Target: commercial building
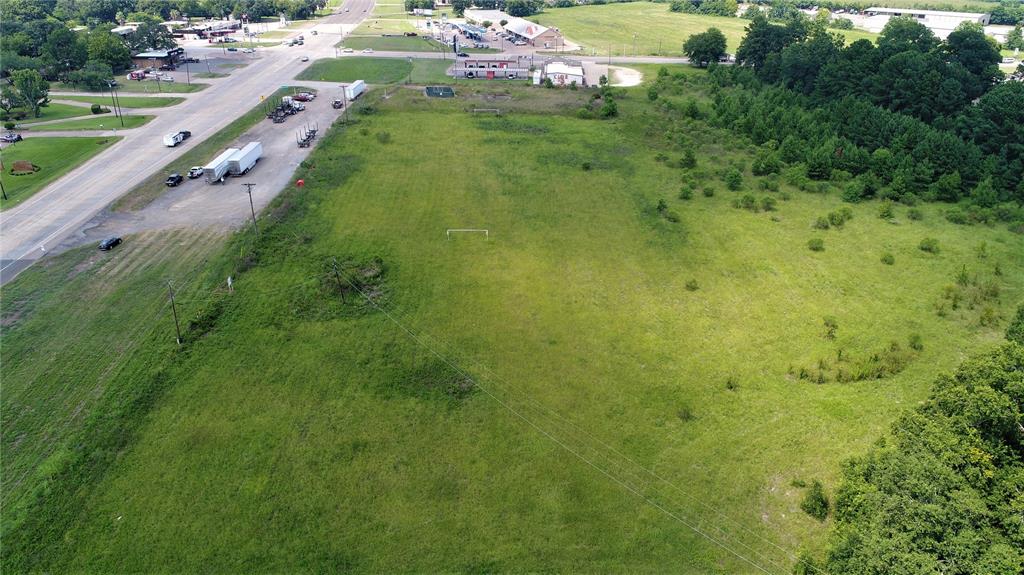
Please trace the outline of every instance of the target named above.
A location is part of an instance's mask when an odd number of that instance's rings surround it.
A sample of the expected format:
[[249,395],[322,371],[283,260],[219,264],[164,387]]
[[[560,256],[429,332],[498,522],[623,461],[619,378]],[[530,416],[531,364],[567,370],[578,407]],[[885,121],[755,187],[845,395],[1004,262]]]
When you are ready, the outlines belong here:
[[545,65],[544,72],[545,76],[556,86],[570,86],[574,81],[579,87],[587,86],[586,75],[584,68],[581,63],[569,63],[561,61],[554,61]]
[[564,38],[558,29],[546,27],[525,19],[511,16],[503,11],[494,10],[467,9],[464,14],[467,21],[483,25],[484,22],[490,22],[492,26],[498,27],[502,21],[506,21],[503,30],[512,36],[512,41],[521,41],[538,48],[555,50],[564,48]]
[[152,67],[157,68],[161,66],[172,64],[176,64],[184,52],[183,48],[178,47],[167,50],[153,50],[139,53],[132,56],[132,60],[136,67],[141,68]]
[[528,56],[493,56],[482,55],[459,59],[453,71],[457,78],[478,79],[524,79],[528,77],[532,59]]
[[944,39],[963,22],[970,22],[987,26],[990,21],[990,15],[980,13],[950,12],[904,8],[870,7],[861,14],[850,14],[842,16],[850,19],[856,27],[877,33],[881,31],[891,18],[902,16],[912,18],[931,30],[937,37]]

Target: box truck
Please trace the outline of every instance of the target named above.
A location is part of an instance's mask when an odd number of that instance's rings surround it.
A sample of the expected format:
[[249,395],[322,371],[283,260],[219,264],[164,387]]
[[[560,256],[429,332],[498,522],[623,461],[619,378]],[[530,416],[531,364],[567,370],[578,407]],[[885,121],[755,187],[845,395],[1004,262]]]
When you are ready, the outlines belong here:
[[344,87],[346,99],[349,100],[354,100],[366,90],[366,83],[362,80],[357,80],[352,83]]
[[203,168],[204,174],[207,182],[210,183],[221,181],[228,171],[230,158],[240,150],[233,148],[228,148]]
[[228,166],[228,173],[234,176],[240,176],[248,172],[256,163],[261,156],[262,152],[261,142],[250,142],[234,154],[227,160]]

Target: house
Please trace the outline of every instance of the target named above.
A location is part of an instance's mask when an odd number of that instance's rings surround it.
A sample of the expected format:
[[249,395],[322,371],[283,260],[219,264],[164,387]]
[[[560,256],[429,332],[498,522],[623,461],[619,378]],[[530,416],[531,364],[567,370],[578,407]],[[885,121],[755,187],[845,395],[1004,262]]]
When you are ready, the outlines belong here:
[[524,41],[528,44],[537,48],[552,49],[564,48],[564,39],[559,31],[553,28],[549,28],[521,18],[510,18],[504,27],[504,30],[509,33],[518,41]]

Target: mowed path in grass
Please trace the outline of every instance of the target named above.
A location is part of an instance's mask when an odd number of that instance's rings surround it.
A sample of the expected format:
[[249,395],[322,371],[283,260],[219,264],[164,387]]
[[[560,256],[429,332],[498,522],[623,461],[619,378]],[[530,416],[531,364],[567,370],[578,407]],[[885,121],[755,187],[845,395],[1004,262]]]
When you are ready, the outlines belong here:
[[[703,32],[712,27],[720,29],[727,38],[727,50],[734,54],[743,37],[749,21],[745,19],[677,13],[671,12],[667,3],[631,2],[566,8],[549,8],[531,19],[546,26],[559,28],[566,38],[585,47],[584,54],[610,55],[682,55],[682,44],[692,35]],[[864,31],[838,31],[850,42],[863,38],[874,39],[877,35]]]
[[[217,325],[163,374],[173,385],[147,418],[138,441],[98,484],[50,559],[53,571],[406,571],[755,572],[754,567],[698,535],[679,519],[690,522],[774,573],[787,572],[793,558],[781,550],[820,543],[826,528],[798,510],[802,493],[790,481],[819,478],[832,488],[841,460],[861,452],[900,413],[924,397],[934,376],[999,339],[999,328],[981,328],[956,314],[940,319],[933,306],[962,265],[982,274],[998,261],[1007,294],[1020,289],[1024,275],[1024,241],[1004,229],[953,226],[936,206],[923,206],[924,221],[878,219],[876,204],[853,205],[854,219],[841,231],[829,231],[821,254],[805,248],[815,218],[842,205],[837,197],[797,193],[771,214],[734,209],[731,191],[679,201],[679,171],[654,159],[664,140],[646,141],[641,92],[621,102],[623,118],[614,123],[518,114],[481,118],[460,112],[466,102],[430,102],[414,91],[400,91],[351,129],[329,134],[300,175],[307,185],[272,209],[254,267],[237,276],[233,295],[194,295],[194,302],[223,301]],[[903,373],[883,380],[819,385],[787,376],[793,366],[810,366],[841,347],[852,357],[862,357],[920,333],[925,348]],[[331,262],[336,261],[355,278],[380,278],[374,290],[388,314],[366,307],[352,290],[342,304]],[[705,170],[742,155],[722,134],[696,132]],[[465,370],[485,391],[467,392],[447,360]],[[446,228],[487,228],[491,236],[445,236]],[[664,198],[682,221],[669,224],[653,207]],[[940,239],[941,252],[927,255],[916,247],[925,235]],[[834,343],[823,336],[824,316],[835,316],[840,328]],[[658,503],[676,517],[647,504],[623,485]],[[893,267],[878,261],[886,251],[896,254]],[[644,468],[654,469],[667,483],[651,480]],[[975,254],[987,242],[986,260]]]

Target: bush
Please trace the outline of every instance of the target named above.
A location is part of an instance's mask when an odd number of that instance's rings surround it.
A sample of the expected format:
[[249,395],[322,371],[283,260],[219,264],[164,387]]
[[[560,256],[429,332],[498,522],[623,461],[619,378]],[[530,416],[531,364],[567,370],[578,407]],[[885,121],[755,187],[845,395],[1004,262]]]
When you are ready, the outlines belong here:
[[920,209],[914,208],[908,209],[907,216],[909,220],[919,221],[923,219],[923,214]]
[[1007,340],[1024,345],[1024,303],[1018,307],[1018,308],[1015,316],[1008,327],[1005,336]]
[[678,197],[683,200],[688,200],[692,199],[693,195],[693,190],[688,186],[684,186],[681,190]]
[[894,212],[893,203],[887,200],[883,201],[879,207],[878,216],[883,219],[892,219],[894,216]]
[[824,243],[823,239],[819,238],[813,238],[808,241],[808,248],[812,251],[819,252],[824,250]]
[[16,127],[16,123],[8,121],[3,124],[5,129],[8,130],[12,130]]
[[90,108],[92,114],[99,114],[103,113],[102,110],[102,106],[99,104],[93,103]]
[[699,287],[698,283],[695,279],[691,279],[686,282],[685,287],[688,291],[695,291],[699,289]]
[[387,144],[391,142],[391,133],[384,131],[386,132],[378,132],[376,135],[377,140],[382,144]]
[[896,262],[893,254],[886,252],[881,257],[881,263],[888,265],[892,265]]
[[920,351],[923,350],[923,342],[922,337],[918,334],[912,334],[909,338],[909,344],[910,348],[916,351]]
[[618,112],[617,107],[615,100],[609,97],[606,100],[603,106],[600,108],[599,113],[600,117],[605,118],[609,118],[617,116]]
[[835,339],[838,328],[838,322],[836,318],[832,316],[825,316],[823,319],[823,324],[825,328],[825,335],[826,339],[833,340]]
[[723,179],[726,184],[728,189],[736,192],[742,188],[743,180],[741,172],[737,168],[733,168],[726,172]]
[[715,189],[709,186],[705,186],[702,190],[703,195],[706,197],[713,197],[715,193]]
[[824,521],[827,517],[829,512],[829,500],[820,481],[814,479],[809,490],[801,502],[800,507],[811,516],[820,521]]
[[923,238],[919,244],[919,249],[926,252],[935,254],[940,251],[938,240],[934,238]]
[[813,226],[815,229],[826,230],[830,229],[830,223],[828,219],[823,216],[818,217]]

